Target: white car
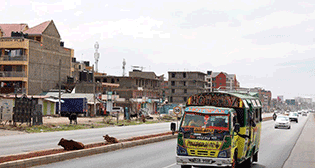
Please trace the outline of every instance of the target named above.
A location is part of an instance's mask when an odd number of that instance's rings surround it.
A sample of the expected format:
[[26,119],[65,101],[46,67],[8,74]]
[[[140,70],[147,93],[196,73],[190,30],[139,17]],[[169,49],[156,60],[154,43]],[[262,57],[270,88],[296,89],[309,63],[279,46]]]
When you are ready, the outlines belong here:
[[285,128],[289,129],[291,128],[291,124],[290,120],[288,116],[277,116],[277,118],[276,118],[274,127],[277,128]]
[[298,116],[299,116],[297,112],[292,112],[289,114],[289,118],[291,122],[292,121],[294,120],[297,124],[298,122]]

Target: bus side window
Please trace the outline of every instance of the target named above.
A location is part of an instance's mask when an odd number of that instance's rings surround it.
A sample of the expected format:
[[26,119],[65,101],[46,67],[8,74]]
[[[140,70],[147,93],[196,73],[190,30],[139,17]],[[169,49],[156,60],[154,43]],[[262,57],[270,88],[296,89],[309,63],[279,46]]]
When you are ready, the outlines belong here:
[[255,122],[258,123],[259,121],[259,109],[256,109],[255,112],[256,113],[255,118]]

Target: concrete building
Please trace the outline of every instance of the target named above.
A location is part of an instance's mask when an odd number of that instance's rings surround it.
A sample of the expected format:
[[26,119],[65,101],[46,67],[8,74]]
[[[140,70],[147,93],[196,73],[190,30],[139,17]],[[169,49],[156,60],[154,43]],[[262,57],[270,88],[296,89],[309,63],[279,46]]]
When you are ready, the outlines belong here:
[[[207,75],[206,79],[208,79],[207,83],[210,79],[211,80],[211,84],[210,89],[211,91],[220,90],[235,90],[240,87],[240,83],[237,81],[236,76],[235,74],[228,74],[224,72],[213,72],[209,74],[211,75]],[[209,85],[207,88],[209,89]]]
[[193,95],[194,94],[205,92],[205,83],[206,85],[205,76],[206,74],[202,72],[192,71],[169,71],[168,73],[169,77],[168,82],[168,99],[169,103],[180,104],[185,104],[189,96]]
[[[123,98],[126,102],[120,102],[118,105],[125,107],[129,107],[130,111],[133,113],[138,113],[141,108],[147,108],[150,113],[155,113],[157,109],[157,105],[162,97],[161,83],[163,82],[162,76],[156,76],[154,72],[131,71],[133,72],[129,72],[129,76],[113,76],[99,75],[95,75],[95,81],[98,83],[106,83],[119,84],[119,87],[115,88],[111,88],[114,93],[119,95],[119,98]],[[107,93],[104,89],[103,94]]]
[[264,89],[259,87],[254,87],[256,88],[238,88],[237,90],[238,92],[242,92],[247,93],[253,96],[259,97],[260,100],[262,104],[262,108],[263,112],[267,112],[271,110],[272,107],[274,102],[272,102],[272,95],[271,91],[267,90]]
[[6,94],[17,92],[18,93],[24,93],[31,95],[40,94],[41,92],[56,88],[59,80],[59,60],[61,60],[61,82],[67,82],[67,76],[71,76],[71,61],[74,56],[74,50],[69,48],[64,48],[64,42],[61,41],[61,37],[53,21],[51,20],[42,23],[36,26],[29,28],[27,24],[22,23],[20,24],[0,24],[1,29],[0,42],[0,71],[1,93]]

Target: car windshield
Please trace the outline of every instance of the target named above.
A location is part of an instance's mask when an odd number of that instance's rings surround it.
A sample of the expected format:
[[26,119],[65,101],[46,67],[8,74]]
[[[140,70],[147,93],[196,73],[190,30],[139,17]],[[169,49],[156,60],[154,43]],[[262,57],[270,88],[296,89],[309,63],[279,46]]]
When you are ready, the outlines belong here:
[[276,121],[289,121],[289,119],[285,117],[279,117],[281,118],[277,118]]
[[297,113],[290,113],[289,116],[297,116]]
[[188,126],[191,127],[210,128],[219,127],[228,128],[228,115],[212,115],[196,113],[186,113],[183,119],[182,125],[180,126],[184,127]]

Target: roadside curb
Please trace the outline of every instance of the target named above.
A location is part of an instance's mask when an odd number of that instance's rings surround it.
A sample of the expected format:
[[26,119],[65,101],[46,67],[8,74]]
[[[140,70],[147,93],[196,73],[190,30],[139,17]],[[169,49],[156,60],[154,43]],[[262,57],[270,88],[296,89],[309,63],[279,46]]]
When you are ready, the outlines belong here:
[[97,147],[92,148],[73,151],[69,151],[61,153],[44,156],[42,156],[26,159],[13,161],[2,163],[0,163],[0,168],[20,168],[36,166],[67,160],[71,159],[93,155],[97,154],[104,153],[121,149],[128,148],[136,146],[143,145],[156,142],[172,139],[177,137],[177,135],[166,135],[164,136],[156,137],[138,140],[133,141],[129,142],[120,142],[122,143],[108,145]]
[[[293,153],[296,149],[304,149],[303,152],[304,153],[310,152],[311,151],[312,153],[314,149],[313,146],[313,142],[309,143],[307,141],[308,138],[305,137],[308,135],[314,135],[308,130],[313,130],[314,125],[310,124],[315,122],[315,119],[310,117],[315,117],[315,114],[310,113],[311,116],[306,116],[308,117],[297,139],[288,156],[282,166],[282,168],[291,167],[293,166],[294,167],[298,165],[302,167],[314,167],[315,163],[313,162],[309,162],[308,158],[307,158],[297,158],[302,160],[296,161],[295,157],[297,157],[296,153],[297,152]],[[303,156],[299,151],[298,157],[301,154],[301,157]],[[303,148],[302,144],[307,145]],[[311,149],[308,152],[307,150]],[[307,147],[308,149],[304,148]],[[312,138],[311,138],[312,140],[314,139]],[[312,155],[313,157],[315,156],[313,155]],[[297,162],[299,163],[297,164],[296,162]],[[310,122],[312,123],[307,123]]]

